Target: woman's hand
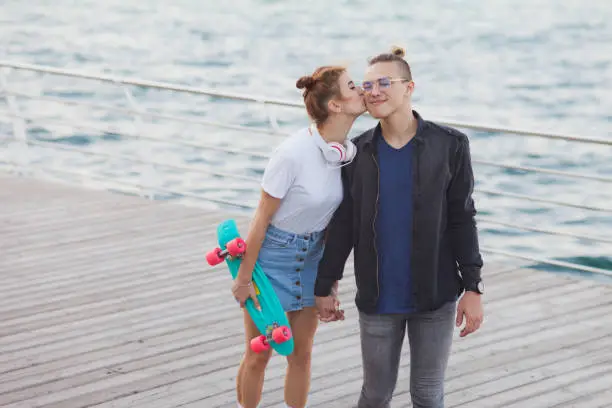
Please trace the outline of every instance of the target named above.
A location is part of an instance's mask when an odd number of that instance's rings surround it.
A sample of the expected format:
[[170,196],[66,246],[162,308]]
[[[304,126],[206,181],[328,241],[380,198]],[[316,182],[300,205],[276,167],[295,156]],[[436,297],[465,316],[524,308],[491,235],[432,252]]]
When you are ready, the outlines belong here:
[[244,308],[246,303],[247,299],[251,298],[253,302],[256,309],[261,311],[261,307],[257,298],[255,290],[251,280],[245,283],[241,283],[238,279],[235,279],[232,288],[232,292],[235,298],[239,303],[241,308]]

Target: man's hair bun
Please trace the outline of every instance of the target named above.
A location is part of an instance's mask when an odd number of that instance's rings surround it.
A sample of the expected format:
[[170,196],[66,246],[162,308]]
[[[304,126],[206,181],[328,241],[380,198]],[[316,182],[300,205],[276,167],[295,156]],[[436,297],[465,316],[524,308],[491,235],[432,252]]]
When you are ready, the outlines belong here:
[[397,46],[393,46],[391,49],[391,54],[392,54],[401,58],[402,58],[405,56],[405,52],[404,48]]

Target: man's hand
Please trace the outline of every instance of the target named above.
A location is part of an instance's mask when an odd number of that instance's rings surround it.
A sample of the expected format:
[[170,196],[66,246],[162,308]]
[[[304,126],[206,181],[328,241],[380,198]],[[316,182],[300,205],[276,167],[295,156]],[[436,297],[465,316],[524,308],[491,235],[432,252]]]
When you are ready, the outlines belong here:
[[317,309],[319,315],[319,319],[323,322],[330,322],[340,320],[344,320],[344,311],[339,308],[340,303],[337,297],[337,292],[338,282],[335,282],[332,288],[330,295],[323,297],[316,297],[316,301]]
[[483,320],[483,309],[481,295],[474,292],[469,291],[464,293],[457,306],[456,326],[460,327],[463,323],[465,315],[465,325],[460,333],[460,337],[464,337],[478,330]]

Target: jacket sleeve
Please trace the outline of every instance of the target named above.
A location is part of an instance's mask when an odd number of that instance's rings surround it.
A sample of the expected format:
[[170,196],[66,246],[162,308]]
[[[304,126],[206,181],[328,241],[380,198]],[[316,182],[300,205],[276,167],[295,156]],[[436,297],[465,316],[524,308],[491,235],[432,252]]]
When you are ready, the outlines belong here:
[[465,134],[460,135],[458,147],[455,153],[453,174],[448,191],[448,223],[453,250],[463,281],[464,287],[468,287],[480,280],[483,263],[479,248],[478,233],[475,220],[476,210],[472,196],[474,185],[474,178],[471,160],[469,141]]
[[351,196],[348,169],[351,166],[345,166],[342,173],[343,189],[343,198],[338,208],[335,212],[327,228],[324,253],[318,267],[318,271],[315,286],[315,296],[325,297],[329,295],[334,283],[342,279],[345,264],[353,248],[353,201]]

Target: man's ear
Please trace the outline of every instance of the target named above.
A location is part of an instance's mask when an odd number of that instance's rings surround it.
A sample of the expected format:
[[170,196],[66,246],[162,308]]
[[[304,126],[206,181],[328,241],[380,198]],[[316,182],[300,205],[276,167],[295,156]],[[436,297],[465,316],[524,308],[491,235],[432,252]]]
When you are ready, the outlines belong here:
[[405,83],[404,84],[406,88],[406,96],[412,96],[412,95],[414,91],[414,85],[415,87],[414,80],[413,82],[412,80]]

